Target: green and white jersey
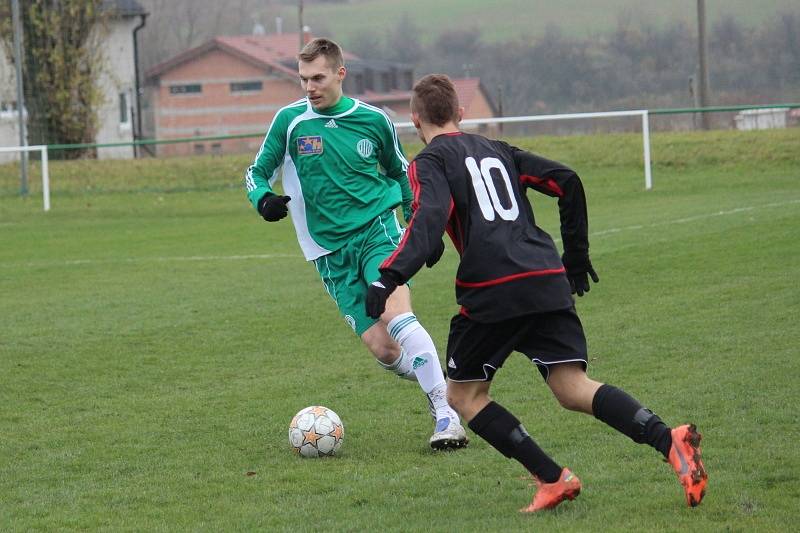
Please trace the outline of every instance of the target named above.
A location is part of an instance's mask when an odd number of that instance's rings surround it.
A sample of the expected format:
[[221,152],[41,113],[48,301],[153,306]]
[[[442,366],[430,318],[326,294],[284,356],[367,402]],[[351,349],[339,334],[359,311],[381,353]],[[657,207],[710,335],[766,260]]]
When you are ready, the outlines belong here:
[[410,218],[411,191],[406,172],[408,165],[392,122],[382,110],[354,99],[343,96],[335,106],[321,111],[314,110],[306,97],[283,108],[276,113],[253,164],[247,169],[245,180],[248,198],[255,208],[266,193],[271,193],[282,164],[283,168],[283,189],[292,199],[288,205],[300,245],[307,260],[312,260],[341,248],[353,233],[369,224],[380,214],[402,204],[406,219]]

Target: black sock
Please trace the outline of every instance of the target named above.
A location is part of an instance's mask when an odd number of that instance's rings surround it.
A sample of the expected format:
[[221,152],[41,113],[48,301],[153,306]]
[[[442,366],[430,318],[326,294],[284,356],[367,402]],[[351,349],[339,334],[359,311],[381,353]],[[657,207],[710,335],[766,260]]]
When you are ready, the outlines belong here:
[[490,402],[468,424],[473,431],[507,457],[516,459],[529,471],[545,483],[555,482],[559,478],[562,468],[556,463],[536,444],[516,417],[500,405],[494,402]]
[[640,403],[622,390],[610,385],[603,384],[596,393],[592,402],[592,409],[595,417],[639,443],[647,443],[667,457],[672,443],[670,428],[664,424],[660,418],[647,409],[643,408]]

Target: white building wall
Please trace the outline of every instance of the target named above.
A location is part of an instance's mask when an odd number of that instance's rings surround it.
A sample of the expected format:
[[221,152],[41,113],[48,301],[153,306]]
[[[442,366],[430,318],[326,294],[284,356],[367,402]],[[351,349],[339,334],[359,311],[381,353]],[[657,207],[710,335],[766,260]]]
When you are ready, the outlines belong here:
[[[13,66],[6,61],[4,50],[0,50],[0,147],[19,146],[18,119],[18,113],[10,107],[16,100],[16,78]],[[19,160],[19,155],[10,153],[0,153],[0,164],[9,162]]]
[[745,131],[751,130],[774,129],[781,129],[786,128],[788,110],[781,108],[771,108],[767,109],[757,109],[743,110],[734,117],[737,129]]
[[[100,83],[106,98],[99,112],[97,144],[125,142],[132,142],[135,117],[135,72],[133,42],[133,31],[140,21],[140,17],[125,17],[114,22],[104,50],[106,62],[106,72],[101,78]],[[127,146],[103,148],[98,148],[98,159],[118,158],[132,158],[134,154],[133,146]],[[121,94],[125,94],[127,121],[123,121],[120,102]]]

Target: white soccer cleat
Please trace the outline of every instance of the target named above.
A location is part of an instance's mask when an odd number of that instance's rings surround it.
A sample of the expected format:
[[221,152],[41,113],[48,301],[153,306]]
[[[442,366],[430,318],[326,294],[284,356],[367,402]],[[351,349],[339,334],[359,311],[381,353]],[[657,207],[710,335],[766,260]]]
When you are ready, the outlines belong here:
[[469,440],[463,427],[455,419],[448,417],[442,417],[437,420],[435,430],[429,442],[432,448],[438,450],[456,449],[464,447],[468,444]]

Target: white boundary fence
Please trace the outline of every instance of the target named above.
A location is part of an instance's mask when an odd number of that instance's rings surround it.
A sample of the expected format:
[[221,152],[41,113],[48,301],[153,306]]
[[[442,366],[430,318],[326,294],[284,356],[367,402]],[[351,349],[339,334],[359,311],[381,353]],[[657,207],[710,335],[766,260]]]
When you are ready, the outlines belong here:
[[[468,119],[461,121],[460,125],[483,125],[563,120],[636,116],[641,116],[642,124],[644,169],[645,173],[645,188],[648,190],[652,189],[652,181],[650,148],[649,115],[648,110],[630,110],[628,111],[598,112],[569,114],[543,115],[492,118],[486,119]],[[397,129],[414,128],[413,123],[409,122],[395,123]]]
[[[631,110],[626,111],[597,112],[568,114],[540,115],[509,117],[499,117],[483,119],[468,119],[461,121],[461,125],[467,126],[472,125],[485,125],[565,120],[640,116],[642,123],[643,153],[645,180],[645,190],[652,189],[651,157],[650,152],[649,110]],[[21,147],[0,147],[0,153],[26,152],[41,151],[42,171],[42,184],[44,211],[50,211],[50,195],[48,161],[48,147],[44,145]],[[399,129],[409,129],[414,127],[412,122],[395,123],[395,127]]]
[[35,146],[0,147],[0,153],[23,152],[41,151],[42,179],[42,190],[44,211],[50,211],[50,194],[49,179],[48,156],[48,147],[45,145],[34,145]]

